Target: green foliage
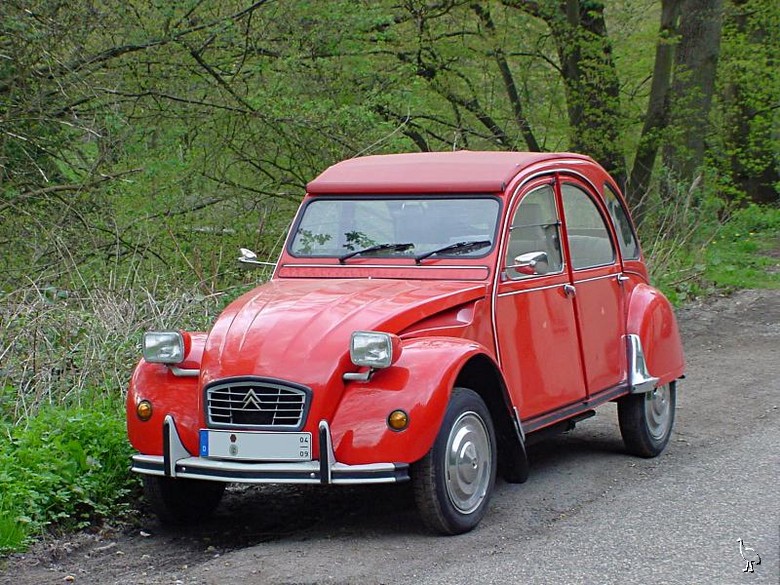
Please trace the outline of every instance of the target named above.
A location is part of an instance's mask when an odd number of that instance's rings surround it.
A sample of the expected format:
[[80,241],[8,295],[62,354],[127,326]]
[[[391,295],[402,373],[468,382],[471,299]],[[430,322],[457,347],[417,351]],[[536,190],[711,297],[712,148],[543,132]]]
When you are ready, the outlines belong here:
[[729,290],[747,288],[780,288],[780,209],[751,205],[735,212],[706,248],[704,278],[720,289]]
[[[563,19],[562,3],[303,0],[249,4],[239,0],[75,3],[6,0],[0,32],[0,310],[0,473],[14,489],[0,492],[0,547],[12,548],[50,524],[72,527],[116,509],[128,487],[114,463],[126,460],[127,446],[119,440],[119,398],[137,358],[141,331],[152,328],[206,328],[219,308],[268,273],[242,272],[235,261],[239,246],[253,248],[263,260],[275,260],[307,182],[330,164],[352,156],[425,149],[526,149],[532,133],[542,150],[559,151],[578,145],[621,166],[634,155],[646,111],[660,11],[659,2],[579,2],[588,30]],[[777,210],[751,207],[733,212],[724,228],[719,220],[747,199],[776,201],[780,148],[777,131],[779,4],[762,0],[729,0],[727,5],[715,111],[710,129],[706,189],[672,186],[662,199],[657,184],[646,196],[648,211],[641,237],[656,279],[676,302],[723,287],[776,285],[776,261],[763,255],[777,233]],[[109,453],[92,444],[103,431]],[[360,234],[352,234],[350,246],[367,247]],[[304,245],[321,244],[317,234],[305,234]],[[34,509],[18,508],[27,497]],[[119,495],[111,501],[110,483]]]
[[691,210],[673,219],[666,218],[666,222],[651,229],[649,221],[643,228],[643,239],[653,244],[644,250],[649,254],[653,280],[676,306],[693,298],[718,292],[722,293],[744,288],[774,288],[780,286],[780,208],[752,205],[733,211],[723,223],[711,218],[717,216],[709,206],[721,204],[711,196],[702,209]]
[[[0,296],[0,486],[0,549],[17,550],[32,537],[51,527],[68,530],[81,527],[96,519],[122,517],[138,488],[138,478],[129,476],[130,447],[126,437],[122,399],[128,378],[139,357],[139,344],[143,330],[176,327],[198,330],[205,328],[223,306],[246,288],[238,286],[216,295],[203,295],[195,284],[187,291],[170,282],[153,290],[109,280],[107,290],[82,284],[67,288],[30,286]],[[78,271],[72,272],[73,281],[80,280]]]
[[99,399],[87,407],[58,406],[44,408],[27,421],[27,425],[18,427],[0,437],[0,482],[4,486],[0,498],[0,549],[12,550],[20,548],[28,535],[33,535],[50,526],[68,529],[84,527],[93,520],[126,513],[131,498],[137,495],[138,481],[130,475],[128,462],[131,450],[126,440],[123,410],[118,400]]
[[778,97],[780,93],[780,69],[776,66],[780,55],[780,4],[758,0],[738,0],[726,3],[727,8],[718,78],[717,106],[710,155],[712,162],[727,179],[726,183],[730,190],[728,194],[731,198],[744,197],[757,202],[770,203],[780,201],[780,134],[776,131],[778,123]]

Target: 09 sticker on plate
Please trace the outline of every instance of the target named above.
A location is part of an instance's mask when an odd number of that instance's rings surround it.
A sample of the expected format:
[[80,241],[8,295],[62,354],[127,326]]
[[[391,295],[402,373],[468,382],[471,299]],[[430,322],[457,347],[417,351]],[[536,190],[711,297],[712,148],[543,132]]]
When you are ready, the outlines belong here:
[[200,445],[199,449],[201,457],[262,461],[311,461],[311,433],[264,432],[231,431],[200,429]]

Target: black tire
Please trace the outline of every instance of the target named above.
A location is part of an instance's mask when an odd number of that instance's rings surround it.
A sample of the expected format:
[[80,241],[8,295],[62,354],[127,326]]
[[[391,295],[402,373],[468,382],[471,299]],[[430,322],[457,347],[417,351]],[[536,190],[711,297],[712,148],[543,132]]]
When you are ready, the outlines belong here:
[[672,382],[646,393],[626,395],[618,400],[618,414],[619,424],[624,443],[628,452],[641,457],[650,458],[659,455],[665,448],[670,438],[675,418],[676,402],[676,383]]
[[418,462],[412,466],[412,479],[416,504],[425,525],[433,532],[446,535],[465,533],[473,529],[481,520],[486,512],[495,481],[497,464],[497,452],[494,426],[487,407],[481,397],[473,391],[465,388],[455,388],[453,392],[437,437],[430,451]]
[[187,479],[179,479],[167,477],[144,475],[144,494],[145,498],[162,523],[174,525],[196,524],[211,515],[221,501],[226,484],[222,482]]

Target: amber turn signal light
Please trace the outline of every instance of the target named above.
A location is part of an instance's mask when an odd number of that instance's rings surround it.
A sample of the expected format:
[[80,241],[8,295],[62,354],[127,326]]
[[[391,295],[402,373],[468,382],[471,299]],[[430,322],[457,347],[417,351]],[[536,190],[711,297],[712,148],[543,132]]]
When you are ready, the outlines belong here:
[[138,403],[136,409],[136,413],[138,417],[141,421],[147,421],[151,418],[153,410],[151,402],[147,400],[143,400]]
[[408,426],[409,420],[409,416],[405,411],[401,410],[393,410],[388,417],[387,422],[388,426],[393,430],[398,431],[404,430]]

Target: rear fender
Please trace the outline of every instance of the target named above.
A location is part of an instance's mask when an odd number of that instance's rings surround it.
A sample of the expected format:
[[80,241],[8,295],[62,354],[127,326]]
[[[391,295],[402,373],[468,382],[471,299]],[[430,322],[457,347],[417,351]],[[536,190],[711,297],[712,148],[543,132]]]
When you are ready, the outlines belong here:
[[[449,399],[459,373],[465,363],[473,356],[489,353],[481,344],[458,338],[436,337],[403,340],[401,356],[393,366],[375,372],[368,382],[349,382],[331,423],[336,458],[340,463],[355,464],[389,461],[410,463],[420,459],[429,451],[440,428]],[[406,429],[399,431],[391,430],[387,423],[388,414],[399,409],[409,414],[409,423]]]
[[671,304],[660,291],[646,284],[640,284],[631,291],[628,308],[627,333],[637,335],[641,343],[641,348],[649,374],[659,379],[659,384],[666,384],[682,376],[684,371],[684,355],[676,319]]

